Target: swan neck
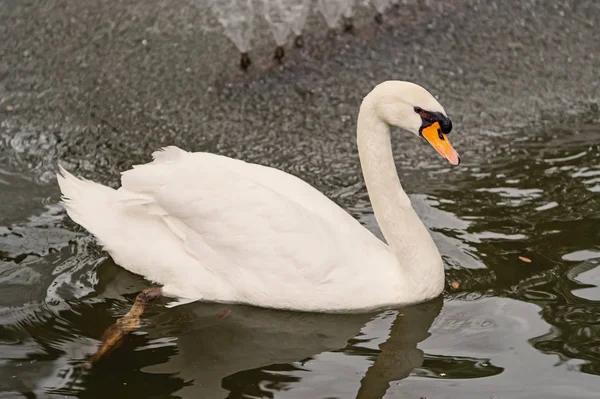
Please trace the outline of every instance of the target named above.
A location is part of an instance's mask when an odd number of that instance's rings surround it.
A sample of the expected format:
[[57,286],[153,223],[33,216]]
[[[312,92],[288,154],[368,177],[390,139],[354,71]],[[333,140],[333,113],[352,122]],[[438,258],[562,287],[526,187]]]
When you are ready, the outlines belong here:
[[438,250],[427,229],[412,207],[410,199],[403,189],[398,176],[393,156],[390,135],[390,126],[380,118],[377,112],[376,103],[371,96],[367,96],[360,108],[357,126],[357,139],[359,156],[367,189],[376,219],[389,246],[401,266],[410,268],[415,264],[426,265],[412,270],[414,275],[420,275],[429,272],[433,269],[443,274],[443,268]]
[[404,212],[412,209],[410,199],[403,189],[398,176],[393,156],[390,134],[390,127],[378,115],[372,102],[368,96],[363,102],[359,113],[357,127],[357,142],[360,161],[366,186],[376,219],[388,244],[394,248],[394,235],[397,223]]

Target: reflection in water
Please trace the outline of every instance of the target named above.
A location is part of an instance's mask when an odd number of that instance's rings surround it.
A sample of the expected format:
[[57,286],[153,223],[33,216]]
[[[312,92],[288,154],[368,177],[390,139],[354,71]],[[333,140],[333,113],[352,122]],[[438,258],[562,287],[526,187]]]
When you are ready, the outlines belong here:
[[390,329],[389,338],[379,346],[379,352],[373,363],[368,369],[361,383],[357,398],[383,398],[391,382],[400,380],[409,376],[413,369],[423,365],[423,351],[417,348],[417,344],[428,337],[428,331],[441,308],[441,300],[437,303],[425,304],[405,309],[395,315]]
[[[360,375],[345,376],[348,387],[360,386],[359,397],[382,397],[391,381],[404,378],[423,363],[423,353],[416,345],[427,337],[429,328],[442,307],[442,298],[429,303],[379,314],[332,315],[276,311],[252,307],[209,304],[191,304],[166,311],[157,306],[150,310],[146,319],[147,336],[135,336],[137,350],[132,357],[129,341],[122,350],[106,358],[99,368],[84,376],[77,374],[78,381],[70,388],[98,392],[138,392],[135,384],[141,384],[150,392],[172,392],[165,389],[182,388],[178,393],[186,397],[225,397],[229,390],[231,396],[269,397],[278,392],[293,393],[298,385],[304,392],[311,389],[310,373],[314,363],[351,363],[356,356],[375,360],[361,380]],[[148,382],[140,375],[119,376],[118,382],[107,388],[105,380],[117,364],[122,368],[124,362],[132,363],[128,367],[155,365],[145,369]],[[133,287],[137,278],[108,262],[102,269],[103,280],[111,279],[121,284],[129,280]],[[83,312],[97,313],[96,308],[79,311],[85,319],[94,317]],[[99,291],[100,297],[107,297],[113,294],[109,283],[105,292]],[[224,309],[231,309],[231,313],[224,319],[217,316]],[[142,359],[150,355],[148,351],[152,352],[153,363],[145,363]],[[166,357],[158,357],[154,351],[162,350]],[[82,320],[73,320],[74,324],[82,325]],[[170,382],[160,380],[155,376],[162,376]],[[126,387],[119,386],[123,382],[128,382]],[[160,384],[162,388],[152,386]]]
[[532,346],[544,353],[557,354],[561,357],[561,363],[573,358],[587,361],[581,365],[580,370],[585,373],[600,375],[600,301],[583,298],[579,294],[583,288],[590,290],[598,296],[599,289],[597,285],[579,282],[579,276],[590,271],[597,272],[598,263],[593,261],[587,261],[574,265],[562,278],[562,285],[564,289],[554,293],[553,302],[547,304],[542,311],[542,318],[561,327],[546,334],[531,339]]

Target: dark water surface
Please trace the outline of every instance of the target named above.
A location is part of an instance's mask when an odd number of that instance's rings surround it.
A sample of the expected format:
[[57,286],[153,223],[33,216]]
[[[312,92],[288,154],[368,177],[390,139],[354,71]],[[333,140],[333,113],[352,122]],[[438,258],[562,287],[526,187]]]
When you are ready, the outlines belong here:
[[[510,151],[489,158],[477,148],[459,169],[448,168],[440,161],[430,163],[428,169],[404,166],[401,174],[410,182],[415,175],[421,183],[413,183],[413,203],[434,235],[448,266],[448,288],[444,299],[416,306],[366,315],[314,315],[234,306],[227,319],[216,317],[227,305],[193,304],[166,310],[159,303],[149,309],[141,329],[94,371],[81,373],[72,366],[94,352],[103,329],[129,309],[135,293],[148,285],[101,256],[89,237],[63,218],[65,213],[55,203],[56,189],[1,171],[5,226],[0,229],[1,244],[0,310],[3,391],[101,396],[119,393],[120,397],[273,397],[282,398],[357,397],[426,397],[430,398],[597,397],[600,369],[600,291],[597,265],[600,260],[600,150],[596,138],[600,133],[600,124],[583,124],[568,131],[560,127],[523,137],[519,131],[501,139]],[[363,187],[353,187],[339,194],[351,212],[373,230],[375,223]],[[29,209],[30,217],[24,217],[22,208]],[[21,194],[25,191],[31,194],[27,201]],[[518,259],[527,256],[531,264]]]
[[[162,1],[114,3],[99,1],[84,3],[53,1],[38,9],[35,3],[0,3],[0,32],[12,40],[10,47],[0,47],[0,387],[0,397],[205,398],[527,398],[597,398],[600,387],[600,121],[598,106],[599,2],[567,1],[559,3],[452,1],[436,8],[407,5],[393,29],[360,28],[355,36],[332,40],[318,37],[324,49],[291,56],[290,67],[240,74],[235,69],[236,52],[208,27],[198,28],[198,7],[184,1],[176,12]],[[175,144],[190,150],[208,150],[278,167],[311,182],[379,235],[360,173],[354,140],[355,118],[358,102],[375,83],[389,78],[415,80],[439,94],[456,127],[450,137],[463,158],[460,167],[450,167],[419,139],[399,132],[393,136],[398,172],[419,214],[431,231],[447,265],[447,288],[443,298],[425,304],[364,315],[320,315],[197,303],[166,310],[160,300],[148,307],[141,328],[91,372],[75,367],[96,350],[104,329],[129,310],[137,293],[150,284],[115,265],[86,232],[64,216],[53,175],[58,158],[73,171],[115,186],[119,171],[149,159],[149,154],[162,145]],[[271,44],[262,42],[255,51],[269,53]],[[140,39],[148,37],[149,49],[138,49]],[[231,308],[227,318],[216,316]]]

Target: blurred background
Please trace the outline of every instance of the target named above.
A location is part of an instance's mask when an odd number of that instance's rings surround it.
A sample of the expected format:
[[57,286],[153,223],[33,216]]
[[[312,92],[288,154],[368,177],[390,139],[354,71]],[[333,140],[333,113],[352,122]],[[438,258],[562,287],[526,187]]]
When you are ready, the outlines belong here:
[[[600,124],[599,95],[600,47],[600,2],[593,0],[428,0],[374,1],[156,0],[0,1],[0,398],[90,397],[181,398],[596,398],[600,371]],[[116,266],[85,231],[68,219],[60,204],[55,177],[58,161],[75,173],[117,188],[120,171],[148,161],[153,150],[172,144],[191,151],[209,151],[279,168],[311,183],[379,235],[360,171],[355,140],[355,122],[360,101],[375,85],[387,79],[410,80],[427,88],[440,100],[453,122],[452,142],[463,158],[459,168],[452,168],[419,139],[405,134],[394,135],[394,149],[399,175],[417,211],[431,231],[447,265],[447,288],[443,298],[417,306],[364,315],[317,315],[197,303],[166,310],[160,301],[148,308],[141,327],[98,367],[85,372],[76,366],[96,350],[103,330],[129,309],[137,293],[150,284]],[[225,318],[216,316],[229,307],[232,312]]]

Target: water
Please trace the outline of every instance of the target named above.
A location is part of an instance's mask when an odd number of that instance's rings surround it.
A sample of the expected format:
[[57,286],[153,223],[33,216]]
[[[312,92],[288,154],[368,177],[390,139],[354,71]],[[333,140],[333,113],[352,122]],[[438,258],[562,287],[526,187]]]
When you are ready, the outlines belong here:
[[224,30],[224,34],[232,41],[240,52],[244,53],[248,52],[251,48],[252,39],[254,34],[254,22],[255,18],[253,0],[211,0],[210,6]]
[[286,42],[291,29],[291,21],[288,17],[286,8],[284,8],[284,4],[282,1],[268,0],[263,0],[263,14],[270,28],[272,34],[277,46],[283,46]]
[[332,29],[337,27],[344,11],[345,11],[348,1],[349,0],[317,0],[318,9],[321,14],[325,20],[328,27]]
[[310,0],[304,0],[300,1],[294,0],[288,0],[284,3],[287,7],[287,16],[291,29],[295,36],[300,36],[304,28],[309,13],[311,9],[312,1]]
[[[600,216],[600,149],[595,138],[600,132],[600,123],[586,123],[576,127],[560,126],[522,136],[518,132],[492,137],[503,150],[489,157],[486,145],[472,146],[461,168],[449,168],[440,161],[402,165],[401,177],[412,189],[412,199],[421,217],[431,229],[448,267],[448,287],[444,300],[367,315],[319,315],[210,304],[194,304],[167,310],[159,304],[151,307],[144,319],[144,325],[96,370],[84,374],[72,366],[93,352],[104,328],[129,308],[136,292],[149,285],[106,259],[86,234],[63,217],[54,185],[38,184],[5,170],[0,173],[4,206],[0,234],[0,320],[2,332],[2,388],[4,392],[107,395],[112,392],[139,397],[145,394],[191,397],[363,397],[401,396],[438,397],[595,397],[600,365],[598,333],[600,288],[598,224]],[[339,175],[340,190],[329,194],[372,230],[376,228],[363,185],[347,185],[354,177]],[[309,158],[296,158],[297,168],[309,165]],[[355,162],[341,159],[324,159],[322,164]],[[229,307],[232,313],[223,320],[216,315]],[[333,172],[323,165],[322,176]],[[519,259],[519,255],[532,260],[530,264]]]
[[384,13],[391,3],[390,0],[371,0],[370,2],[373,6],[377,12],[377,13],[382,14]]
[[[223,33],[232,41],[241,53],[247,53],[251,48],[251,43],[255,33],[255,19],[259,16],[264,18],[279,49],[286,44],[290,31],[297,37],[301,35],[310,12],[313,8],[322,15],[329,29],[337,28],[342,17],[353,18],[356,0],[320,0],[313,6],[313,0],[261,0],[257,8],[252,0],[211,0],[210,7],[223,29]],[[372,4],[376,11],[379,19],[389,4],[389,0],[373,0]],[[369,2],[361,2],[361,6],[368,6]],[[302,43],[296,40],[296,44]]]
[[343,17],[348,18],[352,18],[354,15],[355,10],[356,2],[355,0],[352,0],[347,2],[345,10],[343,12]]
[[[444,10],[402,6],[397,21],[374,31],[371,15],[356,25],[356,33],[330,42],[305,29],[326,51],[311,49],[294,65],[246,76],[228,63],[225,39],[210,26],[197,25],[203,14],[195,4],[173,8],[171,1],[132,2],[75,2],[50,4],[0,3],[0,35],[10,38],[11,46],[0,46],[0,394],[6,397],[364,398],[596,398],[600,375],[600,287],[600,167],[598,89],[597,1],[562,2],[551,8],[527,1],[503,7],[487,2],[444,2]],[[363,315],[319,315],[200,303],[165,310],[162,300],[150,305],[139,330],[92,372],[75,367],[96,350],[104,329],[129,309],[137,292],[150,284],[112,263],[84,230],[72,223],[58,204],[58,190],[52,177],[58,158],[70,169],[114,186],[121,170],[149,159],[149,154],[162,145],[174,143],[193,150],[207,150],[279,167],[312,183],[379,235],[358,167],[354,136],[355,115],[361,97],[378,81],[404,77],[435,89],[456,126],[450,137],[463,158],[460,167],[450,167],[419,139],[394,131],[394,150],[400,177],[419,214],[431,231],[447,266],[447,285],[444,297],[426,304]],[[273,39],[258,41],[256,48],[270,54]]]

